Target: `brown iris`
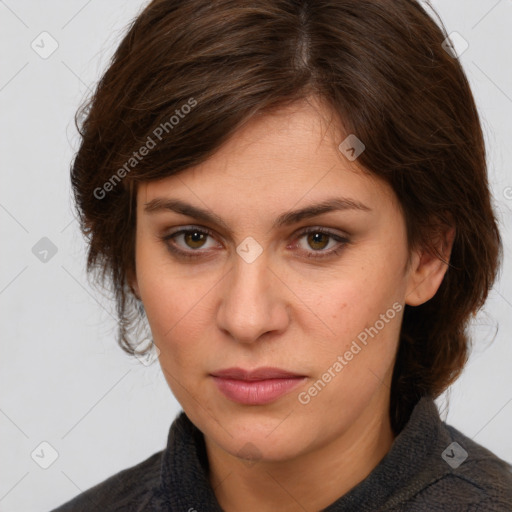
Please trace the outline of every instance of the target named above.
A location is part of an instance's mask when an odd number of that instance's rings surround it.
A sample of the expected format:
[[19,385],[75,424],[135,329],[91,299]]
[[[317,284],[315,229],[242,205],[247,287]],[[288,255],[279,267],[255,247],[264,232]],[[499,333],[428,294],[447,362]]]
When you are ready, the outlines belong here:
[[[329,237],[329,236],[323,233],[309,233],[307,239],[308,237],[308,244],[314,249],[324,249],[328,242]],[[327,242],[327,243],[322,244],[322,242],[317,238],[322,237],[323,237],[325,242]],[[320,247],[315,247],[314,244],[319,244],[322,246]]]
[[[186,233],[185,232],[184,237],[185,241],[189,247],[194,248],[200,248],[203,243],[208,235],[207,234],[196,231],[190,231]],[[191,241],[192,245],[187,242]],[[195,244],[200,244],[198,245],[193,245]]]

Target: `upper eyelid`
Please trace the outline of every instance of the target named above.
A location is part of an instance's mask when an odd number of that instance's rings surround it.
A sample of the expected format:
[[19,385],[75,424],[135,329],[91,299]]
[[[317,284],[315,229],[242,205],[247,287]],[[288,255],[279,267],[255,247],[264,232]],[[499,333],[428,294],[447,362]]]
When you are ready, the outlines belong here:
[[[347,237],[350,235],[346,232],[342,231],[338,231],[334,228],[317,225],[312,226],[306,226],[297,229],[294,233],[295,236],[298,236],[310,231],[318,230],[318,231],[326,233],[333,236]],[[185,226],[180,226],[162,236],[169,237],[180,233],[196,230],[207,234],[211,236],[216,237],[217,235],[216,231],[212,229],[205,226],[195,225],[183,225]]]
[[[332,228],[316,225],[311,226],[305,226],[296,230],[293,235],[296,238],[300,238],[310,232],[321,232],[334,239],[338,238],[337,243],[348,243],[348,233],[342,232],[337,232]],[[188,232],[196,230],[214,238],[217,239],[215,231],[204,226],[194,225],[185,225],[179,227],[172,231],[161,236],[161,238],[166,240],[174,238],[177,235],[181,235]],[[191,249],[190,252],[199,252],[200,250],[195,251]]]

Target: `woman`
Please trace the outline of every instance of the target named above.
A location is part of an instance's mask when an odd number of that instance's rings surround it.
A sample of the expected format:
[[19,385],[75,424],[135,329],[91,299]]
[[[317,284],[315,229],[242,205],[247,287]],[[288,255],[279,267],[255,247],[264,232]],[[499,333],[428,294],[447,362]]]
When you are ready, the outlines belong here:
[[[119,342],[130,354],[156,349],[167,383],[184,410],[171,425],[167,448],[85,492],[56,510],[326,511],[512,510],[512,475],[509,464],[440,420],[434,401],[459,375],[468,359],[467,323],[483,304],[497,272],[501,254],[501,240],[490,199],[483,136],[472,93],[454,50],[447,45],[447,35],[415,0],[347,0],[329,1],[258,0],[247,5],[229,0],[152,1],[134,21],[97,88],[81,124],[82,142],[72,167],[72,181],[82,229],[89,239],[88,270],[115,287],[119,316]],[[155,347],[142,347],[136,327],[147,317]]]

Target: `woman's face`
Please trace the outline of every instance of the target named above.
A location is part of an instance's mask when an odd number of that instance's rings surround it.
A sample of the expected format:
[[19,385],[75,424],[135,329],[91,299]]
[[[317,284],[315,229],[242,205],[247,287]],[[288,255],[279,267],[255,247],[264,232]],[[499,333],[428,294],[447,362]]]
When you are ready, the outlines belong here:
[[[174,176],[139,185],[137,200],[136,263],[135,289],[143,302],[166,380],[191,421],[222,451],[270,461],[288,460],[350,434],[356,425],[360,432],[388,419],[389,388],[405,299],[417,286],[409,270],[404,219],[390,186],[362,172],[337,147],[343,141],[327,130],[316,110],[306,103],[252,120],[208,161]],[[223,379],[213,376],[222,370],[236,368],[249,371],[264,367],[278,368],[294,375],[288,379],[264,373],[245,383],[241,375],[232,374]],[[332,207],[316,215],[294,213],[328,202]]]

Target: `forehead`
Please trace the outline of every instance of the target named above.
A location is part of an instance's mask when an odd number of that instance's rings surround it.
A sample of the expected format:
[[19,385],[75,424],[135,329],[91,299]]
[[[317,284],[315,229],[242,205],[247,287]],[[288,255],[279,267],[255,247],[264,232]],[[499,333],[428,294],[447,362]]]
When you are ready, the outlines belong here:
[[370,173],[362,171],[355,161],[349,161],[338,147],[346,136],[332,120],[332,114],[322,104],[303,102],[267,114],[254,117],[236,133],[208,159],[200,164],[163,179],[147,182],[139,186],[138,201],[139,207],[158,197],[184,197],[197,203],[230,205],[234,208],[260,210],[271,205],[291,206],[298,203],[308,203],[325,200],[326,196],[340,195],[353,197],[365,203],[391,199],[389,186]]

